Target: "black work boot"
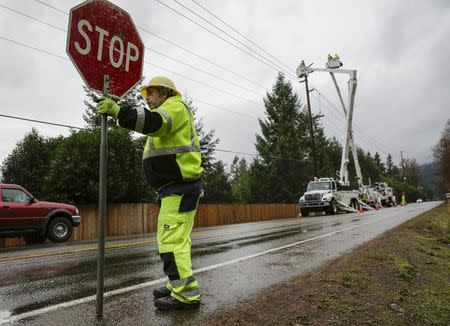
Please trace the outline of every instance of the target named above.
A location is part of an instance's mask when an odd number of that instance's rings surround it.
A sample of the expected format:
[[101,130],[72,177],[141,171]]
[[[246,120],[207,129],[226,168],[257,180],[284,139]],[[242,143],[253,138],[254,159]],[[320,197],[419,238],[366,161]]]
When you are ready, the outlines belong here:
[[166,296],[168,297],[163,297],[158,299],[154,301],[155,306],[159,309],[162,310],[176,310],[193,309],[197,308],[200,306],[200,302],[186,303],[180,301],[176,299],[171,296]]
[[172,291],[168,290],[164,285],[164,287],[158,288],[153,291],[154,299],[157,299],[165,297],[170,296],[171,292]]

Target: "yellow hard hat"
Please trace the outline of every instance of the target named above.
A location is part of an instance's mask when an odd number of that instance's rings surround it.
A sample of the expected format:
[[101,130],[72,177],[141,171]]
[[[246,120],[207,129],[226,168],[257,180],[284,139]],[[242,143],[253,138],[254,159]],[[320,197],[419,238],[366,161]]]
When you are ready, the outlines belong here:
[[149,87],[166,87],[175,91],[177,96],[181,96],[181,94],[176,88],[173,82],[173,81],[166,77],[161,76],[157,76],[153,78],[143,87],[142,87],[140,91],[142,96],[147,99],[148,95],[149,95],[147,91]]

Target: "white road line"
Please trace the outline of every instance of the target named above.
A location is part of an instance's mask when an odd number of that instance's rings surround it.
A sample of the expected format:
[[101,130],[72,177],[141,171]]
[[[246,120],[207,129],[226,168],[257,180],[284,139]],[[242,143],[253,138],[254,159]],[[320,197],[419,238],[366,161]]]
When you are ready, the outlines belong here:
[[[211,270],[246,260],[295,246],[330,236],[366,225],[382,221],[386,219],[392,219],[392,216],[388,216],[380,219],[373,220],[368,222],[338,230],[332,232],[307,239],[290,244],[268,250],[258,253],[242,257],[221,263],[197,269],[192,272],[195,273],[199,273]],[[0,321],[0,325],[10,322],[12,322],[28,318],[55,311],[61,308],[66,308],[96,300],[96,295],[86,297],[51,306],[4,318]],[[104,293],[104,297],[108,297],[129,292],[161,283],[166,282],[167,278],[166,277],[123,288],[110,291]]]

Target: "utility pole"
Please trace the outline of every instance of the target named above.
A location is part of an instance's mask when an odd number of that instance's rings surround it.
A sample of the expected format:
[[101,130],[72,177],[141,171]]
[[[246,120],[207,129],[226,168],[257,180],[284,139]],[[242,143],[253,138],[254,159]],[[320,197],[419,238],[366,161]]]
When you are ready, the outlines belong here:
[[308,78],[306,74],[305,79],[305,85],[307,101],[308,114],[309,118],[309,128],[311,143],[311,149],[313,158],[314,168],[314,176],[318,178],[317,171],[317,165],[315,147],[314,135],[313,131],[312,118],[310,100],[308,82]]
[[405,170],[404,163],[403,154],[402,156],[403,152],[404,151],[400,151],[401,157],[402,170],[403,174],[403,181],[406,181]]
[[[354,104],[357,81],[357,70],[339,69],[342,65],[338,55],[333,56],[329,55],[328,56],[326,68],[311,68],[312,64],[306,66],[303,59],[297,68],[296,73],[299,78],[305,78],[305,82],[307,83],[307,77],[309,73],[317,71],[329,73],[337,90],[344,112],[347,118],[347,131],[346,140],[343,146],[341,161],[341,166],[338,174],[340,183],[348,185],[349,181],[348,175],[349,151],[351,150],[353,155],[358,182],[358,186],[362,186],[362,180],[363,180],[354,142],[352,130],[352,125]],[[346,106],[343,100],[342,95],[333,74],[348,74],[350,78],[348,85],[348,104]],[[308,103],[309,105],[309,90],[307,86],[306,88]],[[307,107],[310,111],[310,106]]]

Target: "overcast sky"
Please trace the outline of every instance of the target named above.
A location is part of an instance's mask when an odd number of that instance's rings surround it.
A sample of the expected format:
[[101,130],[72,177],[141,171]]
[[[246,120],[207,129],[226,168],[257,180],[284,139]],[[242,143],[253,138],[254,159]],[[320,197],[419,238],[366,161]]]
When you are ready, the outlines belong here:
[[[415,158],[420,164],[432,161],[432,146],[436,144],[450,115],[450,1],[436,1],[301,1],[297,0],[263,1],[242,1],[195,0],[283,63],[278,65],[292,74],[302,59],[316,67],[324,67],[327,53],[339,53],[346,69],[357,69],[358,83],[354,113],[355,143],[370,153],[379,152],[384,159],[389,152],[398,164],[401,150],[406,158]],[[160,37],[138,30],[146,46],[165,55],[147,50],[145,54],[144,77],[163,75],[170,77],[182,93],[192,96],[207,129],[213,129],[221,141],[217,148],[239,152],[255,153],[255,134],[260,132],[257,118],[264,118],[263,96],[273,86],[278,68],[271,68],[201,28],[156,1],[112,1],[128,12],[136,25]],[[68,13],[79,1],[0,0],[0,93],[2,101],[0,114],[17,116],[83,127],[84,98],[83,81],[71,61],[8,42],[5,38],[67,58],[66,50],[66,32],[51,27],[4,8],[5,6],[65,30],[68,24]],[[343,140],[345,129],[342,110],[329,74],[316,72],[309,77],[311,85],[319,92],[312,92],[312,112],[324,114],[323,123],[327,134]],[[68,135],[68,129],[0,117],[0,163],[4,160],[20,139],[34,127],[44,136]],[[177,1],[226,31],[253,49],[258,49],[190,0]],[[234,43],[231,39],[172,0],[161,0],[167,5]],[[305,103],[304,86],[292,78],[294,88]],[[216,78],[172,60],[166,55],[225,79]],[[217,157],[229,163],[235,154],[217,153]],[[337,78],[346,95],[347,76]],[[181,49],[174,44],[193,52],[210,61],[204,60]],[[62,11],[58,11],[38,2],[44,2]]]

